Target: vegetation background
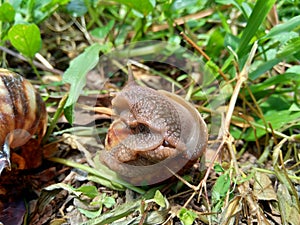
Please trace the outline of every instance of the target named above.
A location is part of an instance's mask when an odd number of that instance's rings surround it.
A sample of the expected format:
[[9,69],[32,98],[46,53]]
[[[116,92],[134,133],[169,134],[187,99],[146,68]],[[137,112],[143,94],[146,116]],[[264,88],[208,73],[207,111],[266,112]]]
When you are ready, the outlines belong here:
[[[46,102],[49,119],[48,131],[45,137],[43,150],[45,158],[41,167],[29,170],[13,172],[1,178],[1,207],[0,220],[5,224],[184,224],[300,224],[300,122],[300,4],[298,0],[279,1],[271,0],[244,1],[236,0],[110,0],[28,0],[2,0],[0,7],[1,66],[23,75],[34,83]],[[181,45],[197,54],[217,80],[225,100],[223,108],[225,133],[211,141],[218,147],[207,151],[212,155],[218,150],[218,158],[209,168],[206,176],[195,167],[184,174],[182,180],[149,187],[136,187],[123,181],[97,161],[97,149],[103,149],[103,143],[90,142],[88,138],[92,131],[90,127],[71,127],[74,106],[85,83],[86,74],[97,64],[100,55],[110,52],[117,46],[144,40],[162,40],[174,45]],[[105,110],[109,109],[110,92],[119,90],[123,83],[113,77],[110,81],[114,88],[84,91],[81,95],[88,96],[97,90],[101,100],[98,106],[97,121],[98,136],[104,139],[110,121]],[[209,126],[212,121],[206,100],[199,101],[197,88],[191,90],[191,99],[200,110]],[[174,82],[184,85],[187,77],[180,74],[172,75],[171,69],[148,65],[155,70],[161,70]],[[89,152],[78,141],[79,137],[87,143],[92,143],[95,151]],[[19,210],[12,216],[9,209]],[[22,203],[15,207],[16,202]]]

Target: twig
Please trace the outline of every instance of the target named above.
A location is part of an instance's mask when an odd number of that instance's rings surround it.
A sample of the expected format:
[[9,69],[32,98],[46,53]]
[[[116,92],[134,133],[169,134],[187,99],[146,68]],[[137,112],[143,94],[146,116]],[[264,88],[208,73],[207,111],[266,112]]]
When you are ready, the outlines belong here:
[[88,31],[87,32],[86,26],[85,19],[83,16],[81,17],[80,18],[81,23],[78,22],[76,18],[73,18],[74,23],[80,30],[84,35],[86,39],[89,43],[90,45],[93,44],[92,38]]
[[[210,61],[210,58],[198,45],[183,32],[181,32],[180,35],[194,48],[208,61]],[[229,80],[228,79],[220,68],[218,66],[218,71],[221,76],[222,76],[225,81]]]
[[248,75],[250,66],[252,61],[254,57],[254,55],[258,46],[257,42],[255,42],[252,48],[246,63],[240,74],[237,75],[237,82],[232,95],[230,101],[227,113],[226,114],[224,129],[225,129],[225,134],[228,133],[229,133],[229,129],[231,120],[235,106],[238,96],[239,93],[243,83],[248,79]]
[[54,69],[52,65],[39,53],[36,53],[35,56],[44,66],[50,69]]
[[198,45],[183,32],[181,32],[180,35],[194,48],[208,61],[210,60],[210,58]]
[[[42,64],[34,60],[33,59],[33,64],[38,68],[42,69],[42,70],[50,72],[56,74],[62,75],[63,73],[63,71],[57,69],[49,68]],[[5,47],[1,46],[0,45],[0,50],[2,50],[2,51],[7,53],[8,54],[13,56],[16,57],[21,60],[29,63],[28,59],[27,59],[23,56],[22,55],[11,50]]]
[[[205,10],[192,14],[179,18],[174,20],[173,26],[181,25],[185,23],[190,20],[195,20],[207,17],[208,16],[209,16],[217,10],[215,8],[211,8],[206,10]],[[167,23],[160,25],[154,25],[149,29],[153,32],[156,32],[164,30],[169,28],[169,24]],[[232,6],[228,5],[226,5],[221,7],[220,6],[219,10],[224,10]]]

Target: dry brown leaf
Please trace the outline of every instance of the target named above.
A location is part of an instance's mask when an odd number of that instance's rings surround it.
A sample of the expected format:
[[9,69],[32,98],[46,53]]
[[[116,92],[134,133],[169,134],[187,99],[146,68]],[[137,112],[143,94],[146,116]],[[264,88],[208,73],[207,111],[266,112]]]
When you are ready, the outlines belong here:
[[220,224],[222,224],[223,225],[232,223],[231,218],[234,220],[233,217],[235,215],[242,210],[241,197],[242,196],[236,196],[230,201],[228,205],[224,210],[222,214]]
[[292,198],[286,186],[285,185],[279,184],[277,194],[279,203],[280,213],[281,211],[282,224],[288,224],[295,225],[299,225],[300,221],[300,213],[297,209],[297,208],[293,202]]
[[270,201],[268,200],[273,200],[277,201],[277,196],[273,188],[273,187],[272,183],[270,179],[267,175],[263,173],[257,172],[255,175],[255,179],[256,177],[253,187],[253,193],[259,201],[260,200],[265,200]]

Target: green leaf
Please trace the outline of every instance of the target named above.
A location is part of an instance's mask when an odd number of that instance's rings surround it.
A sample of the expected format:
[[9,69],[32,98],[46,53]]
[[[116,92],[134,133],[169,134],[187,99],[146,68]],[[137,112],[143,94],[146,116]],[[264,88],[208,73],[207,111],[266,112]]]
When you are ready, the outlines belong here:
[[273,37],[277,35],[281,35],[283,33],[292,31],[299,26],[300,26],[300,16],[296,16],[286,22],[282,24],[277,25],[270,30],[270,32],[263,38],[269,38]]
[[97,38],[102,39],[106,37],[109,33],[113,27],[115,23],[115,21],[114,20],[110,20],[106,26],[96,28],[91,31],[91,34]]
[[[283,73],[285,74],[281,74],[274,76],[273,76],[260,83],[251,85],[250,88],[250,89],[253,94],[263,91],[267,90],[269,88],[274,85],[285,84],[295,81],[299,82],[300,81],[300,77],[298,74],[294,73]],[[248,91],[246,95],[250,94],[248,93]]]
[[192,225],[194,221],[197,217],[197,214],[196,213],[185,208],[181,208],[181,209],[178,214],[178,217],[184,225]]
[[58,8],[58,6],[66,5],[69,1],[70,0],[49,0],[51,1],[46,1],[42,6],[41,4],[40,10],[43,12],[48,13],[49,11],[52,12],[56,9]]
[[103,202],[104,206],[107,208],[112,208],[116,203],[115,199],[114,198],[109,196],[105,196],[102,202]]
[[84,0],[71,0],[67,6],[66,5],[67,12],[71,14],[72,16],[77,17],[83,16],[88,10],[86,5],[85,4]]
[[[68,160],[60,158],[56,158],[52,157],[50,160],[54,162],[60,163],[65,165],[68,166],[82,170],[88,173],[111,182],[112,183],[116,183],[116,184],[119,188],[121,184],[122,186],[132,190],[140,194],[144,194],[145,192],[144,190],[140,188],[126,182],[119,178],[116,173],[100,163],[100,158],[98,154],[95,158],[96,166],[96,168],[92,168],[88,166]],[[111,188],[110,186],[107,187]]]
[[215,62],[211,60],[210,60],[206,62],[205,65],[209,70],[212,74],[216,75],[219,74],[219,68],[217,64],[215,64]]
[[33,20],[36,24],[40,23],[50,16],[56,11],[58,11],[58,8],[61,6],[65,5],[70,1],[68,0],[45,0],[43,1],[34,1],[35,3],[33,6]]
[[[255,5],[253,9],[247,24],[242,34],[242,35],[237,52],[240,58],[241,58],[246,54],[249,49],[249,42],[251,45],[251,39],[255,36],[258,29],[261,25],[262,24],[271,8],[274,4],[276,0],[258,0]],[[241,65],[242,69],[243,65]]]
[[[282,94],[282,92],[278,94],[276,93],[274,93],[262,102],[259,105],[264,115],[267,116],[274,113],[274,111],[277,112],[289,109],[291,104],[288,98]],[[280,89],[279,87],[278,89]],[[264,97],[265,99],[265,96]]]
[[[293,112],[288,109],[287,110],[277,111],[269,111],[267,115],[264,118],[266,122],[271,124],[273,129],[276,130],[280,130],[285,126],[292,123],[300,123],[300,112]],[[259,119],[258,121],[254,122],[251,123],[254,128],[255,126],[256,130],[254,134],[253,128],[249,128],[246,132],[243,132],[242,138],[243,138],[247,141],[255,141],[256,139],[261,137],[267,133],[263,120]]]
[[289,111],[295,112],[293,111],[298,111],[299,113],[300,109],[299,105],[298,105],[295,103],[294,103],[290,106]]
[[293,66],[289,68],[288,68],[286,72],[289,73],[294,73],[296,75],[300,75],[300,65],[295,65]]
[[42,42],[41,39],[40,31],[37,25],[33,24],[16,24],[10,29],[8,33],[8,37],[12,45],[20,52],[24,55],[32,59],[33,59],[36,53],[40,50]]
[[7,2],[3,3],[0,7],[0,20],[4,22],[13,22],[15,17],[15,13],[16,13],[12,5]]
[[94,186],[88,185],[86,186],[82,186],[76,189],[75,190],[75,191],[79,192],[83,192],[81,193],[91,198],[94,198],[99,195],[99,193],[96,187]]
[[111,180],[108,180],[104,178],[90,174],[90,175],[87,176],[87,178],[89,181],[93,181],[94,182],[110,188],[114,190],[123,191],[124,191],[125,187],[120,184],[119,184],[115,182],[111,182]]
[[266,62],[262,64],[255,70],[249,74],[249,78],[252,80],[254,80],[258,78],[258,77],[266,72],[271,69],[280,62],[281,62],[281,59],[275,58],[270,60],[269,60]]
[[224,170],[220,164],[215,164],[214,167],[215,172],[218,172],[216,173],[220,172],[224,172]]
[[93,209],[86,210],[88,209],[79,208],[79,211],[85,215],[86,217],[91,218],[95,218],[101,215],[103,207],[104,204],[107,208],[110,208],[116,204],[114,203],[116,203],[114,198],[108,196],[107,197],[105,193],[99,196],[98,194],[96,195],[100,197],[98,199],[94,198],[92,202],[88,205],[93,206],[97,206],[95,207],[100,208],[96,210],[92,208]]
[[64,114],[69,123],[72,125],[74,121],[74,107],[75,103],[73,104],[68,106],[64,106]]
[[211,34],[206,47],[207,50],[206,51],[208,55],[212,58],[218,58],[220,55],[220,53],[224,47],[224,33],[219,30],[221,29],[215,29]]
[[224,40],[224,46],[229,47],[230,45],[231,49],[237,49],[240,41],[240,39],[236,36],[230,33],[226,33]]
[[281,47],[276,56],[278,58],[286,58],[291,56],[292,55],[300,52],[300,37],[296,37],[291,39],[285,44]]
[[93,219],[100,216],[102,212],[103,206],[104,205],[108,208],[110,208],[116,204],[114,203],[116,203],[114,198],[106,196],[106,194],[102,194],[100,197],[100,200],[96,201],[92,201],[90,204],[90,206],[95,206],[100,209],[88,209],[78,208],[79,211],[87,217],[91,219]]
[[166,206],[165,201],[165,199],[161,192],[158,190],[155,192],[154,200],[158,205],[164,208]]
[[193,7],[194,6],[198,3],[200,2],[197,0],[181,1],[183,0],[174,0],[172,3],[171,8],[169,8],[173,11],[179,10],[182,9],[189,7]]
[[98,63],[99,57],[99,52],[101,48],[101,44],[96,43],[85,49],[85,51],[75,58],[71,62],[69,67],[63,76],[63,82],[71,84],[71,86],[68,99],[64,108],[66,117],[71,124],[73,123],[74,119],[73,110],[75,102],[76,103],[83,88],[86,84],[86,74]]
[[116,0],[112,0],[114,1],[127,6],[130,8],[134,9],[139,12],[143,14],[145,16],[150,13],[153,9],[154,8],[154,4],[152,4],[152,1],[148,0]]
[[102,207],[99,208],[101,209],[95,210],[89,210],[78,207],[78,209],[80,212],[81,213],[88,218],[91,219],[95,218],[101,215],[102,209]]
[[81,223],[81,225],[86,225],[97,224],[99,225],[110,224],[115,221],[127,216],[139,209],[141,206],[141,200],[139,200],[132,202],[128,202],[118,206],[114,209],[108,212],[103,214],[98,217],[92,219],[86,222]]
[[225,194],[229,191],[230,185],[230,178],[228,174],[222,174],[217,180],[213,187],[212,194],[212,199],[214,203],[218,202],[219,201],[227,195]]

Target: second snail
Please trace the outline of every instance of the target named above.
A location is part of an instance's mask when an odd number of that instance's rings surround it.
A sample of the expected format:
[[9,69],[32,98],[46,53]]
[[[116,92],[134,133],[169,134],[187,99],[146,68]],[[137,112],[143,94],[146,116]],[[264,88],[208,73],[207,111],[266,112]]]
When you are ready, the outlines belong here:
[[[11,167],[11,161],[12,149],[22,146],[25,144],[31,139],[33,135],[37,135],[36,145],[39,145],[46,129],[47,121],[47,114],[44,102],[39,94],[34,88],[29,81],[20,75],[5,69],[0,69],[0,147],[1,145],[0,154],[0,174],[6,167],[9,171]],[[27,166],[22,157],[18,157],[22,168]]]

